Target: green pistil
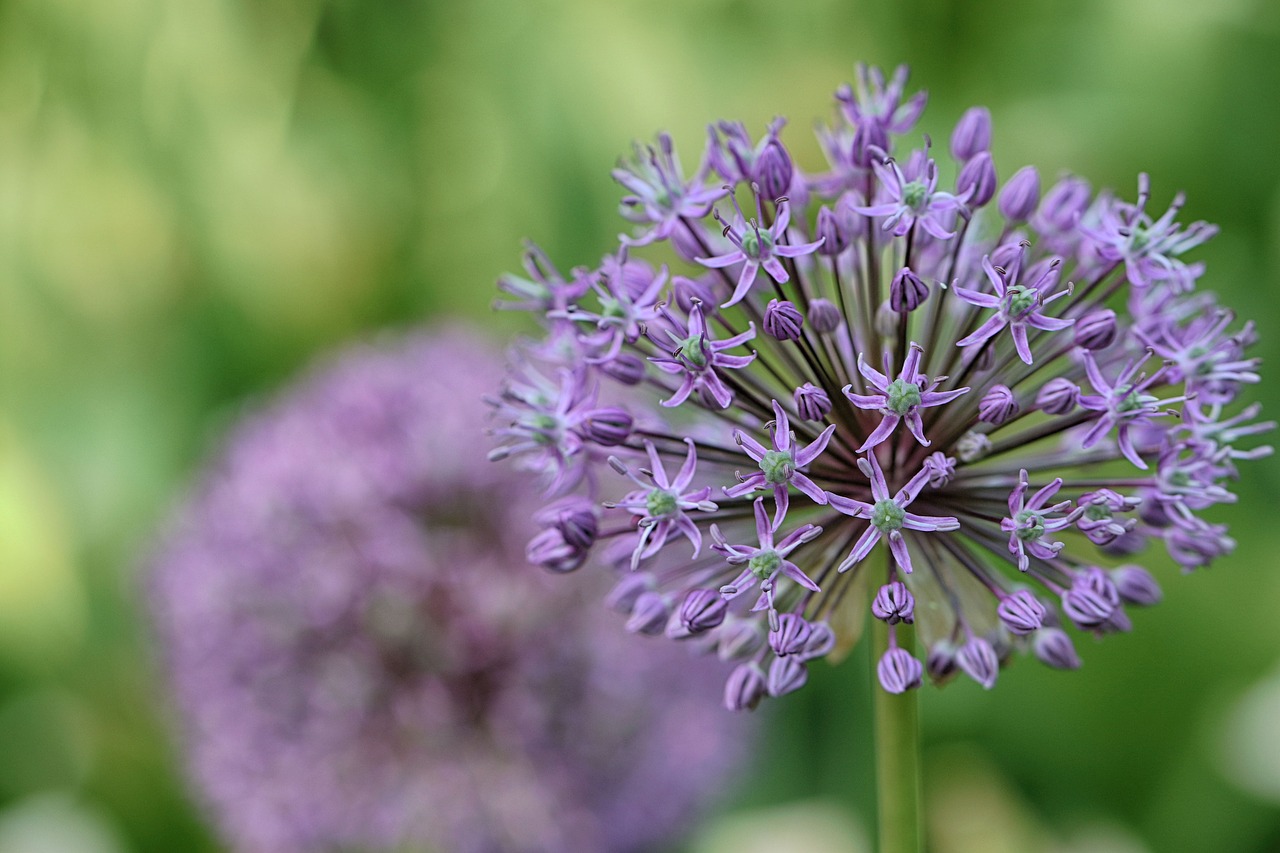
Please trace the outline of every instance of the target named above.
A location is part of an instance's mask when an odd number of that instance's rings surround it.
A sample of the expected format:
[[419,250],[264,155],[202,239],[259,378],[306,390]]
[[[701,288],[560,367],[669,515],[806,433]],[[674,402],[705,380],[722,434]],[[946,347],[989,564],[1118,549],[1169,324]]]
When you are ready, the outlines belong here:
[[1041,538],[1045,532],[1045,526],[1042,514],[1033,510],[1023,510],[1014,515],[1017,526],[1015,532],[1018,538],[1025,541],[1029,541]]
[[895,530],[900,530],[904,525],[906,511],[891,499],[885,499],[876,502],[872,507],[871,523],[883,533],[888,533]]
[[559,422],[556,417],[546,414],[534,414],[531,420],[531,425],[536,431],[533,437],[534,441],[543,444],[548,444],[554,442],[554,433],[558,430]]
[[774,550],[760,550],[748,560],[748,569],[759,579],[763,581],[775,574],[781,567],[783,560],[780,554]]
[[1009,314],[1016,317],[1020,317],[1037,305],[1038,292],[1020,285],[1013,285],[1007,289],[1007,295],[1009,302]]
[[1126,385],[1116,389],[1117,395],[1122,397],[1116,408],[1117,413],[1126,413],[1140,409],[1143,405],[1140,395],[1133,393],[1133,386]]
[[1178,470],[1174,472],[1169,478],[1169,482],[1174,486],[1184,488],[1191,485],[1191,477],[1187,472]]
[[1110,520],[1112,516],[1110,509],[1104,504],[1090,504],[1085,511],[1085,517],[1094,521]]
[[646,506],[649,517],[658,518],[667,517],[675,513],[678,508],[678,499],[675,493],[661,489],[655,488],[650,490],[646,498]]
[[680,352],[688,362],[699,368],[705,368],[707,365],[707,359],[703,344],[702,337],[697,334],[681,341]]
[[788,481],[795,468],[794,459],[790,451],[782,451],[772,450],[766,452],[759,463],[760,470],[764,473],[767,482],[773,485],[778,485]]
[[925,200],[927,193],[927,187],[923,182],[917,181],[911,181],[902,186],[902,202],[913,210],[919,210]]
[[888,408],[897,415],[903,416],[921,403],[921,392],[919,386],[914,383],[907,382],[902,379],[897,379],[890,383],[886,391],[888,402]]
[[742,236],[741,247],[746,256],[754,260],[759,260],[762,255],[762,250],[767,253],[773,249],[773,237],[769,231],[758,231],[754,228],[748,227]]

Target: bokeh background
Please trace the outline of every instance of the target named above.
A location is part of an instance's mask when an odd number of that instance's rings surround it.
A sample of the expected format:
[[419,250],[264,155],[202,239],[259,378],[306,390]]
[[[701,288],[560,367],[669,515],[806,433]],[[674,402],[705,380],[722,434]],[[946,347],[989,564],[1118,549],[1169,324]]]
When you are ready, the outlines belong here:
[[[821,162],[809,132],[857,61],[913,65],[913,81],[932,95],[921,128],[943,141],[966,105],[986,103],[995,115],[994,155],[1002,177],[1031,162],[1049,177],[1067,169],[1132,195],[1138,170],[1152,173],[1156,208],[1186,188],[1188,218],[1219,222],[1223,233],[1198,253],[1210,266],[1204,283],[1261,326],[1260,352],[1275,369],[1280,327],[1280,6],[1272,0],[887,0],[625,0],[3,0],[0,4],[0,853],[220,850],[185,791],[138,592],[149,537],[228,422],[253,398],[271,392],[323,349],[381,328],[464,314],[501,337],[519,321],[489,312],[496,275],[517,265],[522,237],[536,238],[562,267],[596,263],[621,227],[608,170],[632,140],[666,128],[695,160],[708,120],[737,117],[758,133],[775,113],[792,118],[786,138],[809,168]],[[1280,524],[1280,468],[1270,460],[1248,467],[1238,505],[1223,512],[1241,543],[1235,556],[1188,578],[1161,564],[1166,603],[1135,616],[1136,631],[1084,649],[1085,669],[1065,676],[1028,663],[1013,667],[990,694],[966,682],[924,691],[928,811],[935,851],[1280,851]],[[872,815],[868,664],[858,655],[775,707],[754,767],[692,842],[690,850],[858,850]],[[1257,396],[1280,412],[1280,376],[1269,376]]]

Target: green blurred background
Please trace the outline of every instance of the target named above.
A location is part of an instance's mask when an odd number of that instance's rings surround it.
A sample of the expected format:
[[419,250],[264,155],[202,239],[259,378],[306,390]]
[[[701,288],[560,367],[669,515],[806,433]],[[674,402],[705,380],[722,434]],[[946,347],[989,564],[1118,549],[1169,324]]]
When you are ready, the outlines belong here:
[[[211,445],[246,399],[275,388],[322,349],[382,327],[460,313],[502,335],[516,328],[488,310],[497,274],[518,265],[521,237],[536,238],[562,267],[596,263],[621,227],[608,169],[633,140],[668,128],[693,162],[709,120],[738,117],[757,133],[775,113],[792,118],[786,137],[810,169],[820,163],[809,129],[858,59],[890,66],[905,60],[932,99],[921,128],[942,141],[966,105],[988,104],[996,119],[994,151],[1002,176],[1029,161],[1049,176],[1068,169],[1132,195],[1137,171],[1151,171],[1158,206],[1185,187],[1188,217],[1219,222],[1223,233],[1203,250],[1209,286],[1262,328],[1261,354],[1275,364],[1280,245],[1280,5],[1271,0],[1003,0],[999,2],[692,0],[2,0],[0,13],[0,853],[219,850],[184,791],[137,590],[148,537]],[[1237,555],[1188,578],[1160,564],[1167,602],[1135,617],[1136,631],[1083,649],[1086,667],[1071,676],[1020,663],[988,694],[968,683],[924,691],[929,817],[936,851],[1280,851],[1280,527],[1274,521],[1280,469],[1270,460],[1248,466],[1239,505],[1223,512],[1241,543]],[[858,655],[775,709],[757,764],[693,843],[694,849],[857,850],[871,813],[868,664]],[[1277,376],[1259,394],[1276,414]]]

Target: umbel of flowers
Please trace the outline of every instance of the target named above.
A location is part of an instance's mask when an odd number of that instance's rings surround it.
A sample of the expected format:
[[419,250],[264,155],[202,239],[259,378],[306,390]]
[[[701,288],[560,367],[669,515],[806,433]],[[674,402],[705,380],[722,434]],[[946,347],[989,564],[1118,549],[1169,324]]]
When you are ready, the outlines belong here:
[[[1130,630],[1129,608],[1159,602],[1161,588],[1139,561],[1164,551],[1189,571],[1233,550],[1228,531],[1203,513],[1230,500],[1238,463],[1270,452],[1247,439],[1274,426],[1237,398],[1259,378],[1254,329],[1197,287],[1205,266],[1185,256],[1217,231],[1207,223],[1180,224],[1181,194],[1162,213],[1150,207],[1149,179],[1140,174],[1132,201],[1069,175],[1048,184],[1028,165],[1000,185],[991,153],[991,115],[979,106],[962,115],[943,154],[913,130],[926,104],[923,92],[907,96],[905,67],[887,80],[877,69],[858,68],[858,86],[839,89],[835,122],[818,133],[827,164],[808,173],[792,160],[779,119],[756,141],[739,122],[711,125],[700,162],[689,175],[665,133],[615,169],[628,230],[598,266],[562,272],[532,246],[522,275],[502,278],[503,306],[532,312],[545,334],[518,345],[495,409],[495,452],[542,479],[552,503],[528,552],[531,560],[563,573],[590,561],[618,572],[612,605],[627,614],[626,629],[691,644],[732,663],[723,700],[737,710],[802,687],[809,662],[849,647],[864,610],[889,623],[889,647],[878,662],[879,681],[893,693],[961,672],[988,688],[1016,650],[1061,670],[1079,666],[1070,629],[1099,635]],[[924,646],[923,661],[895,642],[899,624],[914,623]]]

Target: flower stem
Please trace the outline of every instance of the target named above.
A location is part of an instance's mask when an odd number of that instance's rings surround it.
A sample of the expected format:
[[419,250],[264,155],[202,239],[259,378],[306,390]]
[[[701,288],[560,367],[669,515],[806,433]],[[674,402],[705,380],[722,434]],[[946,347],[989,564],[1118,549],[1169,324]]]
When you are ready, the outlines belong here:
[[[874,701],[878,806],[879,853],[921,853],[923,846],[921,803],[920,742],[918,718],[918,690],[914,688],[896,696],[883,690],[873,676],[872,690]],[[889,627],[883,620],[872,620],[873,652],[872,671],[889,644]],[[914,630],[900,623],[896,628],[896,643],[910,652],[914,648]]]

